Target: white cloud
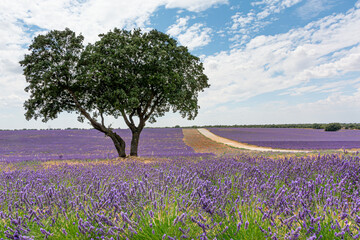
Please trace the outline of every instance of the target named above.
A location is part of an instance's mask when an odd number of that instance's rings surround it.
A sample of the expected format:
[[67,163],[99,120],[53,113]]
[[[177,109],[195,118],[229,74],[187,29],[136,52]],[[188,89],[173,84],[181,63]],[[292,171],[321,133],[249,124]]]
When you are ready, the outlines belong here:
[[264,0],[260,1],[251,3],[252,6],[258,6],[262,7],[262,10],[261,14],[260,15],[268,16],[267,14],[263,13],[262,12],[265,12],[269,14],[276,13],[278,13],[285,9],[293,6],[299,3],[304,0]]
[[341,92],[343,88],[350,87],[360,88],[357,86],[360,82],[360,78],[358,79],[350,80],[346,80],[331,82],[327,83],[327,82],[323,83],[323,82],[317,85],[313,84],[314,85],[303,86],[292,88],[280,94],[281,95],[287,95],[296,96],[308,93],[314,93],[318,92],[323,93],[337,93]]
[[167,31],[166,33],[171,35],[177,38],[180,44],[188,47],[189,49],[190,50],[207,45],[211,40],[210,33],[211,35],[212,30],[209,28],[200,23],[196,23],[189,27],[188,26],[188,22],[190,19],[190,17],[183,17],[185,18],[181,18],[177,19],[176,23],[170,26]]
[[330,9],[335,5],[335,1],[333,0],[307,0],[307,2],[302,6],[297,9],[297,14],[298,12],[299,16],[305,19],[316,17],[317,15],[323,11]]
[[[185,10],[197,12],[222,4],[227,4],[228,0],[193,0],[189,1],[179,0],[132,0],[131,2],[124,0],[86,0],[84,1],[76,0],[1,0],[0,17],[0,98],[2,102],[1,106],[17,104],[19,108],[22,108],[22,103],[27,95],[23,90],[26,84],[22,74],[22,70],[18,63],[26,52],[25,46],[29,44],[34,36],[45,31],[55,29],[61,30],[68,27],[77,33],[82,33],[85,37],[85,44],[88,42],[93,42],[98,38],[98,34],[107,32],[115,27],[122,28],[128,28],[140,27],[144,29],[149,25],[149,20],[152,14],[161,6],[168,8],[179,8]],[[197,47],[202,45],[209,41],[209,29],[205,28],[201,25],[193,25],[181,37],[181,41],[189,43],[191,48]],[[190,37],[194,38],[192,43],[188,38]],[[20,96],[16,99],[14,96]]]
[[349,119],[353,119],[354,123],[360,117],[360,113],[358,111],[354,111],[354,109],[358,109],[360,106],[360,88],[357,88],[355,92],[351,95],[347,95],[335,92],[331,94],[327,97],[323,99],[314,102],[298,104],[294,106],[288,106],[280,110],[283,112],[287,112],[298,116],[300,120],[305,121],[305,118],[313,118],[318,119],[317,122],[349,122]]
[[168,2],[167,0],[166,7],[169,8],[182,8],[187,10],[190,11],[198,12],[203,11],[213,6],[217,6],[221,4],[227,4],[229,3],[228,0],[169,0]]
[[226,105],[214,106],[210,109],[201,108],[198,116],[196,120],[192,122],[186,122],[178,117],[176,121],[183,125],[213,125],[220,124],[224,125],[243,124],[248,124],[305,123],[313,123],[346,122],[357,122],[360,117],[360,111],[355,110],[360,108],[360,86],[353,95],[349,95],[338,93],[332,93],[328,96],[317,101],[305,103],[294,104],[290,104],[286,101],[269,101],[265,103],[257,104],[249,106],[237,105]]
[[19,106],[19,103],[23,103],[24,100],[25,99],[17,95],[13,94],[10,95],[5,97],[0,97],[0,107]]
[[99,33],[103,33],[115,27],[124,28],[143,27],[147,24],[152,13],[156,11],[161,5],[167,8],[180,8],[185,10],[198,12],[222,4],[227,4],[228,0],[154,0],[150,1],[146,0],[133,0],[130,2],[123,0],[108,0],[104,1],[98,0],[89,0],[85,1],[71,0],[61,0],[57,1],[49,0],[2,0],[5,1],[0,12],[1,16],[6,16],[8,22],[12,22],[17,19],[21,19],[27,24],[39,26],[46,29],[62,29],[65,27],[69,27],[77,32],[82,32],[85,36],[90,38],[90,41],[94,40]]
[[[294,29],[286,33],[272,36],[261,36],[251,39],[250,35],[274,21],[276,14],[301,2],[301,0],[264,0],[253,3],[254,9],[247,13],[237,13],[233,18],[232,26],[228,29],[233,35],[232,39],[236,43],[242,43],[241,48],[234,48],[228,52],[221,52],[213,56],[203,57],[206,73],[210,77],[211,88],[200,94],[201,115],[192,124],[220,123],[229,124],[251,122],[255,123],[284,122],[306,122],[309,116],[314,116],[313,121],[342,121],[347,118],[353,119],[360,114],[351,110],[360,106],[360,86],[358,77],[331,83],[327,82],[326,78],[339,79],[349,72],[359,72],[360,52],[360,33],[358,29],[360,25],[360,1],[356,2],[354,9],[344,14],[332,15],[311,23],[303,28]],[[26,51],[23,47],[31,42],[34,34],[49,29],[63,29],[67,27],[85,36],[85,43],[95,41],[98,35],[116,27],[123,28],[148,27],[150,18],[159,7],[176,8],[178,12],[189,11],[197,12],[223,4],[228,4],[228,0],[134,0],[130,2],[123,0],[58,0],[2,0],[0,11],[0,113],[1,111],[0,124],[15,118],[19,125],[29,127],[33,124],[25,125],[22,104],[28,95],[23,91],[26,84],[18,62]],[[304,103],[289,107],[288,103],[271,101],[266,105],[254,107],[231,107],[224,104],[239,102],[261,94],[284,89],[283,94],[297,95],[321,92],[331,93],[328,97],[313,103]],[[190,24],[190,17],[180,18],[167,32],[177,37],[180,43],[192,49],[206,45],[211,41],[212,30],[201,23]],[[319,0],[311,14],[317,14],[326,8],[324,0]],[[358,90],[352,95],[341,94],[344,85]],[[71,115],[67,120],[58,120],[59,126],[68,120],[77,125],[76,118]],[[32,29],[25,25],[33,25],[39,27],[34,33],[28,31]],[[176,119],[171,119],[167,125],[171,126],[173,121],[177,121],[182,119],[176,115]],[[303,6],[304,10],[312,0],[307,0]],[[37,122],[37,127],[43,123]],[[4,115],[9,117],[4,120]],[[186,120],[181,120],[185,124]]]
[[246,14],[238,12],[232,17],[232,25],[230,28],[230,32],[235,35],[229,40],[235,42],[234,47],[245,44],[250,39],[249,36],[250,35],[257,32],[272,22],[276,20],[276,18],[269,18],[273,15],[279,13],[285,9],[293,6],[304,0],[261,0],[263,1],[253,2],[250,4],[259,8],[260,9],[252,9]]
[[[211,108],[219,104],[233,102],[240,102],[261,94],[285,89],[307,83],[313,79],[326,81],[326,78],[340,77],[354,71],[359,72],[360,52],[360,32],[358,28],[360,24],[360,9],[351,9],[345,14],[333,15],[311,23],[303,28],[294,29],[286,33],[272,36],[259,36],[253,39],[241,48],[232,50],[228,52],[222,52],[213,56],[205,57],[204,62],[205,70],[210,80],[211,88],[201,95],[201,107]],[[327,89],[331,92],[331,86]],[[307,89],[311,91],[312,87]]]
[[189,16],[182,18],[178,18],[175,24],[172,25],[168,28],[167,33],[173,36],[177,36],[181,34],[182,32],[186,31],[187,25],[190,18]]
[[236,29],[240,28],[244,28],[248,25],[250,25],[256,18],[256,14],[253,12],[255,11],[250,11],[250,12],[245,15],[247,16],[244,16],[240,13],[239,12],[232,16],[233,22],[234,22],[231,28],[235,30]]

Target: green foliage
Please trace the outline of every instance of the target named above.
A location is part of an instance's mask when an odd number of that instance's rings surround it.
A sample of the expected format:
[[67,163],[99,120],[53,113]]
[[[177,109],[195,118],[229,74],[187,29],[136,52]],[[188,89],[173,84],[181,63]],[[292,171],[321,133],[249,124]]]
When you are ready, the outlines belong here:
[[315,123],[313,125],[312,123],[312,128],[315,129],[322,129],[323,128],[321,124]]
[[24,90],[30,94],[30,98],[24,104],[26,112],[25,116],[27,120],[41,118],[45,122],[51,119],[57,118],[58,114],[63,111],[75,111],[76,109],[71,96],[67,90],[74,90],[75,92],[78,87],[76,82],[77,72],[76,68],[83,48],[82,42],[84,38],[81,35],[77,36],[67,27],[64,31],[53,30],[46,34],[35,37],[32,43],[29,47],[31,53],[26,55],[20,63],[23,69],[26,80],[29,84]]
[[203,65],[198,58],[190,54],[186,47],[178,46],[176,40],[161,32],[154,30],[143,34],[140,29],[129,31],[116,29],[100,36],[100,40],[94,44],[90,44],[84,49],[82,43],[84,39],[82,35],[77,36],[68,28],[63,31],[52,30],[48,34],[36,36],[28,49],[32,52],[26,55],[20,63],[24,70],[24,74],[29,84],[24,91],[31,93],[30,99],[25,102],[26,119],[42,117],[45,122],[51,119],[55,119],[61,111],[80,111],[74,98],[75,97],[82,108],[90,111],[97,110],[94,116],[99,117],[102,113],[110,114],[116,117],[127,114],[129,118],[127,123],[134,125],[132,117],[137,116],[141,120],[155,122],[157,117],[162,116],[171,109],[190,119],[195,119],[199,108],[197,101],[198,93],[209,86],[207,77],[203,72]]
[[[157,117],[162,117],[167,111],[179,112],[182,116],[192,120],[198,115],[198,93],[209,86],[207,77],[203,72],[203,65],[198,58],[190,54],[186,47],[177,45],[177,41],[168,35],[155,30],[143,34],[139,28],[132,31],[116,29],[100,36],[100,40],[94,44],[90,44],[84,49],[83,38],[67,28],[63,31],[53,30],[46,34],[35,37],[29,48],[30,52],[20,63],[24,70],[24,74],[29,85],[24,90],[30,93],[30,98],[24,103],[26,120],[41,118],[44,122],[57,118],[58,114],[64,111],[79,113],[78,121],[83,122],[86,118],[93,127],[111,137],[120,155],[125,156],[125,142],[113,132],[111,126],[105,126],[104,116],[110,115],[116,118],[122,116],[125,122],[133,133],[130,155],[137,155],[137,148],[140,134],[145,125],[146,121],[155,122]],[[134,117],[138,118],[137,122]]]
[[337,131],[341,129],[342,128],[340,123],[330,123],[325,126],[325,131]]
[[157,117],[162,116],[171,109],[190,119],[194,119],[198,112],[199,107],[197,103],[198,92],[209,86],[207,82],[208,78],[203,73],[203,66],[199,59],[189,53],[186,47],[178,46],[176,40],[161,32],[154,30],[144,34],[138,29],[130,31],[116,29],[100,36],[101,39],[92,45],[88,45],[82,55],[81,72],[82,79],[93,87],[87,90],[90,96],[101,96],[101,105],[107,113],[116,116],[122,115],[129,127],[135,126],[133,116],[139,117],[140,122],[145,121],[155,122]]

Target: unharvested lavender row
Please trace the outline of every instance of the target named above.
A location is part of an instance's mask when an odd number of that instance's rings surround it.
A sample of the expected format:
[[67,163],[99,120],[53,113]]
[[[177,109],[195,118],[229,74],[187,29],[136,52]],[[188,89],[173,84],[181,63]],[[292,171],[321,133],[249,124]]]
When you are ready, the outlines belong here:
[[342,130],[335,132],[326,132],[322,129],[307,129],[285,128],[208,128],[211,132],[222,137],[249,144],[265,147],[284,149],[345,149],[360,148],[360,130]]
[[[113,158],[117,156],[112,141],[101,133],[95,130],[26,130],[24,131],[0,131],[0,161],[41,160],[64,159],[96,159]],[[144,129],[141,136],[139,146],[139,156],[181,156],[194,155],[193,149],[185,145],[183,141],[183,135],[181,129]],[[131,133],[129,130],[115,130],[119,135],[124,138],[127,144],[127,152],[129,152]]]
[[312,157],[275,160],[268,158],[243,155],[235,158],[212,158],[202,159],[180,158],[176,160],[145,164],[134,162],[110,162],[106,164],[57,165],[50,168],[24,169],[0,174],[0,230],[0,237],[12,239],[138,239],[316,239],[355,239],[359,238],[360,216],[359,178],[360,172],[360,157],[356,156],[327,155]]

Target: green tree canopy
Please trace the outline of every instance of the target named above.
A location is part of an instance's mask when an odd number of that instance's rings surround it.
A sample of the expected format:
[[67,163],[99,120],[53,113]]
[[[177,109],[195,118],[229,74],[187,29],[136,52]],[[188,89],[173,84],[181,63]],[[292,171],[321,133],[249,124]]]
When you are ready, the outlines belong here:
[[31,94],[29,100],[25,101],[26,119],[41,117],[45,121],[56,118],[61,111],[78,112],[80,120],[87,119],[93,127],[111,137],[121,157],[125,154],[125,142],[110,128],[105,125],[104,115],[110,115],[116,118],[121,116],[132,132],[132,138],[130,155],[137,155],[140,134],[147,121],[154,122],[168,111],[179,112],[182,116],[192,120],[198,115],[198,93],[209,86],[207,77],[203,72],[204,68],[199,59],[189,53],[186,47],[178,46],[176,40],[161,32],[154,30],[145,33],[138,29],[131,31],[116,29],[100,36],[100,40],[83,48],[83,36],[77,36],[69,28],[62,31],[52,31],[45,35],[38,35],[29,47],[30,53],[20,62],[24,69],[24,74],[29,84],[25,90]]
[[325,131],[337,131],[341,129],[342,127],[340,123],[330,123],[325,126]]
[[[137,155],[137,148],[139,136],[147,120],[154,123],[157,117],[163,116],[167,112],[171,110],[175,112],[179,111],[183,117],[194,119],[198,112],[198,92],[209,86],[207,77],[203,72],[204,68],[199,59],[189,53],[186,47],[178,46],[176,40],[161,32],[154,30],[144,34],[138,29],[130,31],[115,29],[106,34],[100,35],[101,39],[93,45],[88,45],[83,53],[81,70],[84,81],[95,87],[89,88],[88,96],[101,94],[101,103],[106,113],[115,116],[122,116],[125,122],[133,134],[131,155]],[[93,97],[94,104],[98,106],[98,101]],[[137,116],[137,121],[133,118]]]
[[97,118],[102,110],[90,104],[89,96],[85,96],[84,92],[91,86],[87,85],[85,81],[79,81],[79,64],[84,48],[82,43],[85,38],[81,35],[77,36],[74,32],[67,28],[63,31],[53,30],[44,35],[39,35],[34,38],[29,48],[30,53],[25,55],[23,60],[19,62],[23,68],[23,72],[28,85],[25,89],[30,95],[29,99],[23,104],[26,111],[25,116],[27,120],[41,118],[45,122],[57,118],[59,113],[65,111],[78,113],[81,121],[85,117],[93,127],[111,138],[120,157],[125,157],[125,141],[109,127],[105,126],[104,121],[99,122]]

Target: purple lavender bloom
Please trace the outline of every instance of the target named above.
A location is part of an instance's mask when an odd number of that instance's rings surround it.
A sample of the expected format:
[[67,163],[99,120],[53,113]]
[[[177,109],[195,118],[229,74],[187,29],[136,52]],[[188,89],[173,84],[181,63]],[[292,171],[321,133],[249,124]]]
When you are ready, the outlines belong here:
[[134,229],[129,225],[128,228],[132,233],[137,234],[138,234],[136,230]]
[[246,220],[244,227],[246,230],[248,228],[249,224],[248,220],[247,222]]
[[241,223],[240,221],[237,225],[237,233],[240,229],[242,224]]
[[199,214],[198,214],[200,219],[202,220],[200,221],[206,222],[207,221],[201,214],[200,212]]
[[19,240],[34,240],[34,238],[32,237],[27,236],[23,236],[19,235]]
[[[261,227],[263,236],[269,239],[305,239],[327,231],[347,240],[357,233],[358,211],[360,205],[358,183],[360,168],[359,155],[328,154],[297,157],[293,156],[275,159],[271,157],[244,154],[236,156],[230,156],[193,158],[181,157],[145,163],[138,161],[86,161],[74,164],[63,163],[47,167],[48,163],[42,163],[35,166],[12,165],[14,169],[0,172],[0,202],[5,203],[1,205],[0,218],[6,221],[4,236],[10,239],[18,239],[20,235],[36,235],[27,226],[37,224],[46,238],[51,238],[46,229],[54,229],[61,219],[66,221],[66,226],[76,221],[69,229],[55,228],[53,238],[61,238],[62,232],[68,238],[75,238],[95,236],[108,239],[112,237],[141,235],[148,233],[155,238],[164,233],[159,228],[158,221],[163,217],[165,221],[174,220],[176,226],[171,225],[167,233],[177,239],[186,237],[190,239],[195,233],[188,227],[194,227],[198,233],[197,238],[204,239],[220,235],[227,226],[226,237],[236,239],[237,235],[235,228],[240,231],[242,226],[249,232],[253,230],[246,218]],[[149,218],[157,201],[156,219]],[[334,216],[328,227],[326,216]],[[168,195],[163,195],[165,186],[168,186]],[[150,189],[152,193],[152,201],[147,197]],[[257,218],[253,218],[247,209],[253,212]],[[347,218],[340,220],[344,213],[348,214]],[[299,224],[303,229],[300,236]],[[153,229],[149,228],[150,223],[154,224]],[[66,212],[70,217],[65,220]],[[140,180],[144,186],[142,191]],[[165,234],[164,239],[170,239]],[[75,231],[69,230],[80,228]]]
[[287,128],[209,128],[208,130],[217,135],[237,141],[254,145],[265,147],[284,149],[343,149],[360,148],[360,131],[356,130],[348,130],[344,129],[336,132],[326,132],[322,129],[309,129]]
[[[105,159],[118,157],[116,151],[110,138],[105,137],[103,134],[93,129],[87,130],[29,130],[7,131],[0,131],[0,161],[10,162],[28,160],[44,161],[51,160],[84,159]],[[139,145],[139,156],[169,157],[182,156],[196,156],[209,155],[195,153],[194,150],[183,142],[183,136],[181,128],[152,129],[146,128],[141,133]],[[129,152],[131,139],[131,131],[127,129],[114,130],[125,140],[127,146],[126,151]]]
[[52,235],[53,234],[49,232],[42,228],[40,228],[41,233],[45,235],[46,238]]
[[337,237],[341,237],[341,236],[345,235],[345,232],[343,231],[339,232],[335,232],[335,236]]
[[313,240],[317,239],[316,235],[314,235],[308,238],[306,239],[309,240]]

